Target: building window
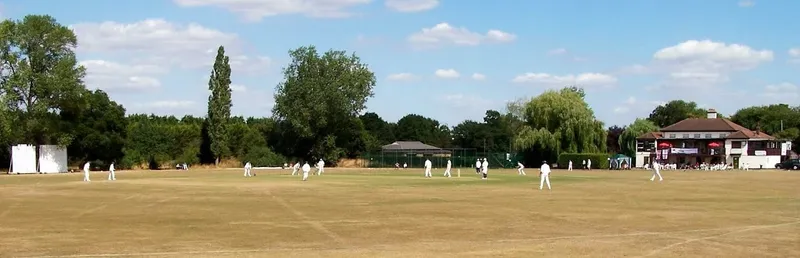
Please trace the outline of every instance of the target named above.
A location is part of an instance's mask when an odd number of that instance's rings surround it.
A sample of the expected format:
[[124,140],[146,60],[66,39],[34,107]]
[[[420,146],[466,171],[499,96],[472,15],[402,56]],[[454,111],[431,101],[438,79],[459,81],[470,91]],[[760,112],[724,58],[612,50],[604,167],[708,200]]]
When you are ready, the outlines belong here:
[[712,134],[705,134],[705,138],[712,138]]
[[749,142],[748,144],[751,150],[764,150],[765,145],[764,142],[760,141]]
[[669,138],[676,138],[676,134],[669,134]]
[[693,138],[697,139],[701,138],[701,134],[694,134],[694,137]]
[[777,144],[774,142],[768,142],[767,147],[768,148],[773,149],[777,148]]
[[720,133],[720,138],[724,138],[728,135],[724,133],[723,133],[721,135]]
[[683,133],[682,138],[686,139],[689,138],[690,135],[688,134],[684,134]]
[[732,148],[741,148],[742,146],[742,142],[740,141],[733,141],[732,144]]

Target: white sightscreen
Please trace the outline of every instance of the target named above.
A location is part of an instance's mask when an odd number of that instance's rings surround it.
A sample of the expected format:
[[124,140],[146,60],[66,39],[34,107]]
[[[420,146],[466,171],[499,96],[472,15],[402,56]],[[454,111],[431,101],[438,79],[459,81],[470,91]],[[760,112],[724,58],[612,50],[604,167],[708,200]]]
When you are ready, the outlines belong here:
[[12,158],[11,163],[12,169],[12,173],[37,173],[36,164],[36,148],[32,145],[17,145],[12,147]]
[[67,172],[67,152],[66,148],[60,147],[56,145],[40,145],[39,148],[39,173],[63,173]]

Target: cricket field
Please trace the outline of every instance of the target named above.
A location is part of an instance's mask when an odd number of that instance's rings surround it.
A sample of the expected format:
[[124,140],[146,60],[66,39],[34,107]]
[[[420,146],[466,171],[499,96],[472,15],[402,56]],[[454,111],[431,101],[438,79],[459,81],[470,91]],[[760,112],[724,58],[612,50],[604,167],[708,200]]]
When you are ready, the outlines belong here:
[[442,169],[434,170],[434,178],[424,178],[422,169],[344,169],[328,168],[323,176],[312,176],[304,182],[288,170],[253,170],[258,176],[245,178],[242,170],[117,171],[117,181],[106,181],[106,173],[94,172],[91,182],[82,182],[82,173],[46,175],[0,175],[0,257],[399,257],[776,257],[800,257],[800,172],[778,171],[662,171],[664,182],[650,182],[650,171],[574,171],[554,170],[551,176],[553,191],[540,190],[537,169],[527,169],[528,176],[518,176],[516,170],[490,170],[489,180],[480,180],[472,169],[461,169],[460,177],[444,178]]

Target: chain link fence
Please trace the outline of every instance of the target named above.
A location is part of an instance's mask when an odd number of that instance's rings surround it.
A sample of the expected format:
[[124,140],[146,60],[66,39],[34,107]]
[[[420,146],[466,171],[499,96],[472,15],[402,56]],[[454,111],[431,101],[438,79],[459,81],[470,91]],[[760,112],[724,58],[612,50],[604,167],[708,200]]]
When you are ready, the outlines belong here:
[[441,168],[446,166],[448,159],[451,160],[453,168],[474,168],[477,160],[487,158],[491,168],[513,168],[517,166],[517,162],[522,159],[522,155],[511,153],[501,153],[497,152],[491,153],[487,153],[479,152],[475,149],[444,149],[451,152],[447,154],[430,154],[418,153],[413,151],[403,152],[381,152],[367,153],[361,157],[361,166],[372,168],[394,168],[397,164],[401,169],[406,163],[408,168],[422,168],[426,159],[430,159],[434,168]]

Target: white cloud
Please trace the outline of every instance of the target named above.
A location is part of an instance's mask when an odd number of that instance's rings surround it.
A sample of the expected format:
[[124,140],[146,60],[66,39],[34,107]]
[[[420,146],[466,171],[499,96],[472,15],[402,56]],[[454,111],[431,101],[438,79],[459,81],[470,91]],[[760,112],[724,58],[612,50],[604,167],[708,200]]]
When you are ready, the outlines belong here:
[[549,56],[550,55],[560,55],[568,53],[566,52],[568,51],[564,48],[559,48],[548,51]]
[[627,113],[631,110],[629,108],[624,106],[619,106],[621,107],[617,107],[612,111],[617,114],[622,114]]
[[254,72],[265,69],[271,62],[268,57],[249,55],[243,51],[246,45],[238,35],[204,27],[196,23],[184,24],[177,24],[161,19],[148,19],[128,24],[115,22],[89,23],[75,24],[71,26],[81,41],[78,48],[78,54],[96,54],[111,55],[118,59],[127,59],[130,63],[161,66],[164,71],[174,66],[184,68],[209,68],[213,63],[217,48],[221,45],[225,46],[226,55],[230,56],[232,69],[236,71]]
[[247,87],[243,85],[237,84],[232,84],[231,83],[230,88],[232,92],[243,93],[247,92]]
[[785,100],[783,101],[794,100],[800,98],[800,89],[797,85],[787,82],[771,85],[766,86],[762,95],[765,97],[777,100]]
[[485,80],[486,78],[486,76],[482,74],[478,73],[474,73],[471,77],[473,78],[471,79],[478,80]]
[[656,74],[665,76],[665,81],[660,84],[660,88],[673,87],[709,87],[721,84],[729,81],[729,76],[734,73],[754,69],[765,63],[770,62],[774,59],[774,53],[769,50],[759,50],[742,44],[730,44],[708,40],[689,40],[673,46],[667,47],[657,51],[653,54],[653,62],[649,65],[636,65],[622,69],[621,73],[636,74]]
[[170,109],[184,109],[193,107],[196,103],[193,101],[179,100],[168,100],[166,101],[156,101],[148,103],[139,104],[138,106],[143,107],[151,108]]
[[497,30],[490,30],[484,34],[473,32],[463,27],[459,28],[446,23],[440,23],[431,28],[424,28],[419,32],[413,34],[408,37],[408,41],[417,47],[438,47],[448,45],[475,46],[486,43],[505,43],[514,41],[517,36],[513,34]]
[[458,78],[461,76],[460,75],[456,70],[452,69],[439,69],[435,71],[435,74],[437,77],[451,79]]
[[750,0],[741,0],[743,1],[739,1],[738,4],[741,7],[751,7],[755,5],[755,2],[754,2]]
[[637,99],[635,97],[631,96],[625,101],[625,104],[632,105],[636,104],[637,103]]
[[430,10],[436,8],[439,4],[439,0],[386,0],[385,5],[389,8],[399,12],[418,12]]
[[128,65],[102,60],[86,60],[79,63],[87,69],[85,80],[88,88],[96,88],[108,91],[124,90],[143,91],[151,90],[161,87],[160,81],[153,77],[163,73],[163,70],[156,66],[140,65]]
[[800,65],[800,47],[796,47],[798,48],[793,48],[788,51],[788,53],[790,57],[789,62],[794,63],[799,63]]
[[527,83],[543,85],[551,87],[563,87],[571,85],[586,86],[609,86],[615,84],[619,80],[615,77],[610,75],[599,73],[585,73],[576,75],[570,74],[561,76],[544,73],[527,73],[517,76],[511,81],[517,83]]
[[246,21],[259,21],[266,17],[281,15],[294,14],[304,15],[309,17],[326,18],[338,18],[349,17],[354,15],[349,9],[357,6],[369,4],[372,0],[172,0],[178,5],[184,7],[193,7],[212,6],[222,8],[242,16]]
[[411,80],[416,79],[416,76],[410,73],[398,73],[394,74],[390,74],[387,78],[388,80],[399,81],[407,81]]

